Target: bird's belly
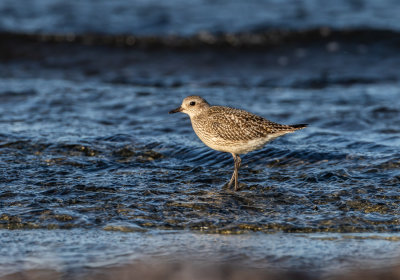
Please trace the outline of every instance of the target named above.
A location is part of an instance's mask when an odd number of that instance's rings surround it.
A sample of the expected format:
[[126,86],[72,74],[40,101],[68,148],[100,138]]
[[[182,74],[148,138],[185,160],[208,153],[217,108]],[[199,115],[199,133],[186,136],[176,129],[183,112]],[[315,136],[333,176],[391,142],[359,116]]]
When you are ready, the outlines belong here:
[[207,138],[199,136],[203,143],[209,147],[215,150],[223,152],[227,152],[237,154],[245,154],[252,151],[262,148],[270,139],[264,138],[260,138],[249,140],[241,140],[235,141],[218,138]]

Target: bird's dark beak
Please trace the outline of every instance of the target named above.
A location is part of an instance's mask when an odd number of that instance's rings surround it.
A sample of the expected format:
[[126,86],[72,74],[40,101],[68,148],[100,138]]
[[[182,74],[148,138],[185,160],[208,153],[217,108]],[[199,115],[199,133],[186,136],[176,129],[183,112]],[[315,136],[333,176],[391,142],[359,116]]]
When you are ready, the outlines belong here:
[[175,109],[170,111],[169,114],[178,113],[176,112],[181,112],[183,110],[181,106]]

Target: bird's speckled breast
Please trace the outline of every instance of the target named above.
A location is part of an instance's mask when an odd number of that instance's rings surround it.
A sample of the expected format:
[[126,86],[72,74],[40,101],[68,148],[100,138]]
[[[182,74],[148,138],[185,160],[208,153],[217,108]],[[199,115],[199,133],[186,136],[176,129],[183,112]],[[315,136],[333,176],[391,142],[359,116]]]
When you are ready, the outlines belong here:
[[227,152],[226,147],[226,143],[224,143],[223,139],[219,138],[208,126],[206,121],[203,120],[205,119],[199,118],[193,118],[192,117],[191,122],[193,129],[196,134],[204,144],[211,148],[216,150],[219,151]]

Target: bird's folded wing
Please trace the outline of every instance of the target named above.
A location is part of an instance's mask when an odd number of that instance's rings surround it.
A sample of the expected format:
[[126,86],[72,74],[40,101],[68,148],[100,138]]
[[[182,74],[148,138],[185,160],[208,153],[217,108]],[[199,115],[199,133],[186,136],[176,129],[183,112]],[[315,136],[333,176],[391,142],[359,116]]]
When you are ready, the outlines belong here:
[[286,131],[289,132],[293,130],[290,126],[277,124],[258,116],[242,110],[230,108],[230,110],[226,110],[223,112],[213,112],[209,117],[211,131],[214,137],[221,138],[225,140],[242,141],[250,140],[258,138],[263,138],[276,133],[282,134]]

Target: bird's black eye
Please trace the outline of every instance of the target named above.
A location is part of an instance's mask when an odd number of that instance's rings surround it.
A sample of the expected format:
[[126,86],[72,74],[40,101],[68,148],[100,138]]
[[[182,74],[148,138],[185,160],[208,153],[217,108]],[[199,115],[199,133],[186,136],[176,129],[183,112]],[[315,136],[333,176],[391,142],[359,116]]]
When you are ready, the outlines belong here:
[[192,101],[188,104],[191,106],[195,106],[196,102],[194,101]]

